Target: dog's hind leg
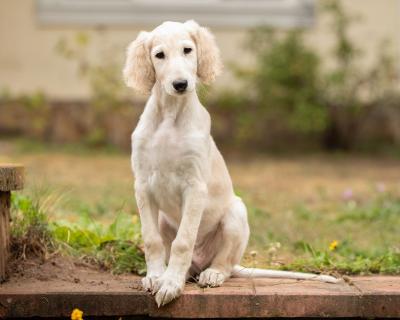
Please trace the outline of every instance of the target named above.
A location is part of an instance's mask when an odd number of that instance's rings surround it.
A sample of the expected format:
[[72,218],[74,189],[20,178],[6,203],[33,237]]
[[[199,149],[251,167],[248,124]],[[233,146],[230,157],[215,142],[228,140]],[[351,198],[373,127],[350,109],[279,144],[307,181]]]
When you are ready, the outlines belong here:
[[220,243],[215,256],[211,263],[210,267],[200,273],[199,282],[199,286],[208,286],[213,287],[220,286],[231,274],[234,266],[239,263],[246,248],[249,236],[249,228],[247,218],[247,211],[245,205],[239,197],[236,197],[229,210],[222,219],[220,231],[221,233]]

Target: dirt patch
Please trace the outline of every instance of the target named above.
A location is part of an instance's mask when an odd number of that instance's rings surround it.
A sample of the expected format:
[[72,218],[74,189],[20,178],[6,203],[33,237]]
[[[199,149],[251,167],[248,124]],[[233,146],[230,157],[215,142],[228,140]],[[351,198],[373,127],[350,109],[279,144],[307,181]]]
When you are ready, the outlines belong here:
[[[16,260],[10,261],[8,273],[9,275],[9,281],[23,281],[27,279],[34,279],[42,281],[47,281],[53,279],[60,279],[68,281],[74,281],[75,276],[75,272],[77,268],[71,259],[62,257],[56,257],[45,261],[39,258],[35,258],[24,260]],[[76,281],[79,281],[78,277]]]
[[9,266],[8,280],[0,286],[4,288],[11,288],[26,287],[27,283],[34,291],[34,288],[42,288],[50,283],[55,284],[61,287],[65,286],[82,288],[89,291],[102,289],[106,290],[110,281],[116,282],[121,281],[121,285],[126,289],[130,289],[141,290],[140,279],[137,275],[114,275],[107,271],[102,270],[98,267],[87,264],[79,260],[69,257],[58,255],[44,261],[38,258],[31,258],[24,260],[15,261],[10,261]]

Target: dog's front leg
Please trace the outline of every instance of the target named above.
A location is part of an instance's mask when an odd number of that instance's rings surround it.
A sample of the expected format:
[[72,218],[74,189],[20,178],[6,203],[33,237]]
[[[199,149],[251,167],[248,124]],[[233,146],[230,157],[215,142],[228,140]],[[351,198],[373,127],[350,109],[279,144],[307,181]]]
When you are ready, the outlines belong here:
[[147,269],[146,277],[142,279],[142,284],[145,290],[154,292],[155,281],[163,274],[166,268],[165,263],[165,250],[159,230],[158,225],[158,208],[146,189],[136,184],[136,199],[139,210],[141,222],[141,228],[144,245],[145,256]]
[[165,272],[156,282],[155,290],[157,290],[156,301],[159,307],[168,303],[180,295],[184,288],[187,273],[191,264],[194,247],[198,232],[199,225],[203,214],[206,191],[205,184],[200,184],[191,186],[184,191],[183,198],[182,219],[175,239],[172,243],[171,252],[168,266]]

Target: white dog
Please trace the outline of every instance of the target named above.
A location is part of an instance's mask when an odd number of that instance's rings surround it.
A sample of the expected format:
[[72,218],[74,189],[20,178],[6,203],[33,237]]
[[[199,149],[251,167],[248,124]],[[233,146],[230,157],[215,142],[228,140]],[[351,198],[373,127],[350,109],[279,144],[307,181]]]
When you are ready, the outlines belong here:
[[196,85],[198,81],[208,84],[212,82],[222,69],[219,51],[211,33],[192,20],[184,23],[166,22],[150,32],[143,32],[129,45],[123,75],[128,86],[151,95],[138,124],[132,135],[132,164],[135,176],[135,192],[141,219],[147,269],[147,275],[142,281],[144,288],[154,293],[158,306],[164,305],[180,295],[188,277],[199,275],[199,285],[213,287],[221,285],[229,276],[258,277],[281,277],[336,282],[335,278],[329,276],[257,269],[244,269],[238,265],[247,245],[249,234],[246,208],[241,199],[234,194],[231,179],[223,159],[210,134],[210,115],[201,104],[196,93]]

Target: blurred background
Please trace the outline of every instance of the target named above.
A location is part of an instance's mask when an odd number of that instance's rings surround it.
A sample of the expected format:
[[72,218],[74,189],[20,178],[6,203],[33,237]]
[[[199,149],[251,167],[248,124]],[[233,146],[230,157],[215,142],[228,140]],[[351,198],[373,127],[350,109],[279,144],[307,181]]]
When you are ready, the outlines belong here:
[[129,160],[130,136],[142,111],[146,98],[124,87],[121,74],[126,48],[141,30],[151,30],[165,20],[182,21],[192,19],[209,28],[215,34],[225,65],[224,73],[212,86],[199,88],[200,98],[212,115],[212,133],[228,164],[236,190],[248,204],[252,233],[249,250],[246,256],[247,262],[312,271],[324,269],[349,273],[372,272],[400,272],[400,96],[399,92],[400,0],[250,0],[113,0],[1,0],[0,8],[0,162],[23,162],[27,167],[27,186],[22,195],[32,203],[39,200],[50,220],[78,224],[69,228],[83,229],[82,216],[86,217],[85,228],[93,222],[110,223],[121,213],[137,216]]

